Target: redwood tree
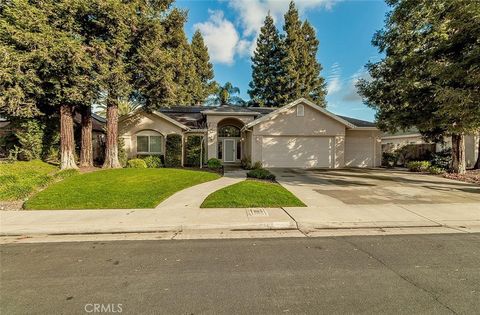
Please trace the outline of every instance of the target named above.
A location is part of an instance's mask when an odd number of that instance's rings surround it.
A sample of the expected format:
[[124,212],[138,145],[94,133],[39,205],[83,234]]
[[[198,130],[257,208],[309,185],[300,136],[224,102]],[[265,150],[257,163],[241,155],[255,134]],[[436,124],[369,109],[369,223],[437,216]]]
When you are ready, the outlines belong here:
[[91,87],[92,56],[86,53],[84,44],[81,37],[76,32],[76,20],[65,17],[75,16],[80,6],[75,2],[64,0],[47,0],[39,2],[35,1],[12,0],[1,5],[0,12],[0,52],[6,56],[1,65],[3,70],[0,88],[2,92],[2,113],[8,116],[21,117],[34,117],[40,115],[50,115],[52,106],[60,116],[61,134],[61,169],[76,168],[73,129],[73,110],[76,105],[91,102],[94,91]]
[[81,110],[81,137],[80,160],[80,167],[89,167],[93,166],[93,157],[92,134],[92,115],[90,106],[83,106]]

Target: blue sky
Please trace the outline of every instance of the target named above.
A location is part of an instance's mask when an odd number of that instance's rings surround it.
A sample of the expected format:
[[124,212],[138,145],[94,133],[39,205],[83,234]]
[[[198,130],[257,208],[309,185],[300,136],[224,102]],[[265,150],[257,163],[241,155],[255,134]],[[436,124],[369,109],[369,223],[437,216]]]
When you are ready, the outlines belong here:
[[[356,91],[354,84],[357,79],[367,76],[363,66],[370,60],[375,61],[381,57],[371,44],[371,40],[375,31],[382,28],[385,15],[389,7],[381,0],[362,1],[356,0],[296,0],[302,19],[308,19],[315,27],[320,44],[317,57],[323,68],[322,75],[326,78],[328,90],[327,108],[334,113],[369,120],[374,120],[374,111],[363,104]],[[255,45],[255,39],[268,11],[272,14],[280,31],[283,24],[283,16],[288,7],[289,0],[177,0],[175,6],[189,10],[188,21],[184,30],[190,38],[197,27],[202,33],[206,41],[214,67],[216,80],[221,83],[229,81],[240,88],[242,98],[249,99],[247,92],[251,76],[251,58]]]

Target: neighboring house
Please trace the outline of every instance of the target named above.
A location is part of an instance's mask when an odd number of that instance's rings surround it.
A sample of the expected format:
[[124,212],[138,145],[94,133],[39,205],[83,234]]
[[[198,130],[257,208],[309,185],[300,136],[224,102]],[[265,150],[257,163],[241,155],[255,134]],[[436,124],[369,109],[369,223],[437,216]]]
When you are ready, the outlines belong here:
[[[104,151],[105,143],[105,129],[106,119],[102,117],[92,113],[92,136],[93,156],[94,160],[103,160]],[[5,137],[13,131],[11,127],[10,121],[7,120],[0,117],[0,137]],[[80,114],[76,114],[74,117],[75,128],[79,131],[80,130],[81,116]],[[9,153],[6,150],[6,144],[3,144],[0,140],[0,157],[4,157]],[[77,141],[81,140],[80,139],[80,135],[77,135]]]
[[238,164],[241,158],[248,157],[254,162],[259,161],[266,167],[325,168],[360,167],[375,167],[381,165],[381,135],[374,123],[336,115],[304,99],[300,99],[280,108],[241,107],[226,105],[215,107],[199,107],[181,106],[161,109],[150,113],[140,109],[119,119],[119,134],[124,140],[126,150],[130,158],[145,155],[165,155],[165,139],[168,134],[181,134],[184,140],[190,135],[201,135],[205,139],[208,158],[218,158],[226,164]]
[[[382,152],[387,151],[391,152],[409,144],[426,144],[429,142],[426,142],[418,131],[418,130],[413,129],[393,134],[386,133],[382,135]],[[465,138],[465,148],[466,164],[468,168],[474,166],[477,160],[479,152],[479,145],[480,135],[467,135]],[[444,137],[444,143],[436,143],[435,148],[436,152],[451,148],[451,137]]]

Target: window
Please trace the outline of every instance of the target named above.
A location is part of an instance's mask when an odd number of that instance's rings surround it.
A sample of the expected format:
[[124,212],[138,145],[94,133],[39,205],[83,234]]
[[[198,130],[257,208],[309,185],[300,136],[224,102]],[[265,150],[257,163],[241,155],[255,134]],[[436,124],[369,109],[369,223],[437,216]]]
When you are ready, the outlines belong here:
[[227,126],[223,126],[219,128],[218,132],[218,136],[221,137],[240,137],[240,128],[234,126],[228,125]]
[[301,105],[297,105],[297,109],[296,114],[297,112],[297,117],[303,117],[304,115],[304,105],[300,104]]
[[142,154],[158,154],[162,153],[162,136],[152,135],[138,135],[137,138],[137,153]]

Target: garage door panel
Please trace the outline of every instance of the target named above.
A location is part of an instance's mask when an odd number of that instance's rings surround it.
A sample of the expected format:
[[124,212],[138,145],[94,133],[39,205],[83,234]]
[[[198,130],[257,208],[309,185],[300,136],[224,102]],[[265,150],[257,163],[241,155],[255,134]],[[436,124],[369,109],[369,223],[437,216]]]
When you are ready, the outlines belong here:
[[292,167],[303,168],[330,167],[333,159],[333,149],[334,139],[331,137],[263,137],[262,146],[262,162],[265,167]]

